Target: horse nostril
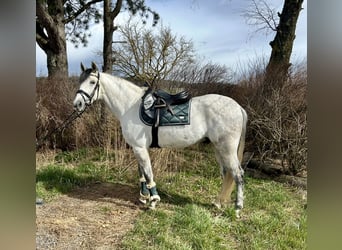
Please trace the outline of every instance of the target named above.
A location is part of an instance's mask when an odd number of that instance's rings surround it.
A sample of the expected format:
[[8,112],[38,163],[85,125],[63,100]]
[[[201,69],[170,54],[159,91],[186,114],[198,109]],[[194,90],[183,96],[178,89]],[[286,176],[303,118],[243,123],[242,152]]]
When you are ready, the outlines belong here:
[[82,105],[81,101],[78,101],[74,103],[74,108],[76,109],[80,109]]

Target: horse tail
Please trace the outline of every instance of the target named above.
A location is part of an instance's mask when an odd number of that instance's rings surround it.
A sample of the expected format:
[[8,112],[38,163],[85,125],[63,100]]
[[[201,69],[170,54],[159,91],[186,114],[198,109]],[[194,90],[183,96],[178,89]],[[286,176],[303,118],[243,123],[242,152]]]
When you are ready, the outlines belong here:
[[245,147],[245,141],[247,125],[248,117],[246,112],[242,107],[241,110],[243,118],[242,130],[239,143],[238,150],[238,158],[240,162],[240,164],[242,163],[244,147]]

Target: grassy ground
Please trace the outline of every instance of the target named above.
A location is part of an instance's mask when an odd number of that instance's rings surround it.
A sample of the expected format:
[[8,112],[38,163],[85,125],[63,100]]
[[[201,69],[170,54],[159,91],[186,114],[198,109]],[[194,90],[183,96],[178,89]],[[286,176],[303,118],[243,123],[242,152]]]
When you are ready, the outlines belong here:
[[[156,180],[162,200],[156,210],[141,211],[135,221],[133,229],[127,233],[121,241],[121,249],[306,249],[307,223],[306,202],[303,198],[303,191],[274,181],[245,177],[245,207],[242,212],[242,218],[235,219],[233,205],[221,210],[214,208],[211,204],[220,189],[221,182],[218,167],[213,159],[211,149],[204,147],[181,151],[172,151],[152,152],[155,165]],[[62,194],[67,194],[76,188],[81,188],[96,183],[125,183],[131,185],[136,185],[137,176],[136,169],[132,167],[114,167],[117,156],[101,150],[80,150],[75,152],[57,154],[45,164],[37,164],[36,192],[38,197],[43,198],[45,202],[56,200]],[[157,155],[167,163],[162,167]],[[175,165],[169,164],[176,161]],[[159,154],[165,154],[166,158]]]

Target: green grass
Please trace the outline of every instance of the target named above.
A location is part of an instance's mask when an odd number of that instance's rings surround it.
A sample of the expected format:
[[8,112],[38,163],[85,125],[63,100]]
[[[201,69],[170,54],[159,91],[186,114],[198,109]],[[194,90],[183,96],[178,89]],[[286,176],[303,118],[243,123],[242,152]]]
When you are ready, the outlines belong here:
[[[269,180],[256,179],[245,176],[245,202],[241,219],[235,218],[233,205],[221,210],[214,208],[211,204],[221,187],[221,180],[219,174],[219,169],[216,164],[211,150],[202,150],[198,152],[189,150],[184,152],[184,166],[179,166],[175,172],[160,172],[155,176],[160,194],[162,200],[157,209],[140,213],[135,223],[134,229],[124,237],[121,248],[126,249],[281,249],[307,249],[307,213],[299,190],[284,184]],[[132,169],[127,173],[118,177],[118,173],[103,163],[103,151],[93,151],[91,155],[81,151],[64,153],[55,164],[37,170],[37,176],[36,185],[37,195],[46,200],[55,199],[59,194],[70,192],[73,188],[87,185],[96,182],[114,182],[123,181],[131,183],[138,178],[136,169]],[[195,153],[197,157],[203,153],[200,164],[192,162]],[[99,211],[106,214],[107,209],[105,205]],[[71,167],[64,162],[72,163]],[[235,199],[235,191],[231,196]]]
[[82,163],[79,167],[75,168],[66,167],[62,165],[49,165],[37,171],[36,176],[36,195],[46,201],[50,200],[56,197],[60,194],[70,192],[73,188],[86,185],[92,183],[96,181],[101,181],[105,178],[103,172],[105,171],[101,168],[97,168],[91,163]]
[[[54,163],[38,169],[36,172],[36,196],[43,199],[45,201],[50,201],[56,198],[61,194],[64,194],[72,191],[76,187],[82,187],[97,182],[113,182],[117,181],[116,177],[117,177],[116,169],[108,167],[108,164],[104,163],[104,152],[98,149],[89,150],[81,149],[81,150],[70,152],[61,152],[54,157]],[[121,179],[124,177],[120,174]]]
[[[157,211],[150,211],[141,215],[133,231],[124,239],[123,249],[145,249],[306,249],[306,236],[307,232],[306,217],[306,212],[304,208],[304,203],[296,189],[287,186],[283,184],[267,180],[257,180],[246,177],[245,200],[245,207],[242,211],[242,218],[236,220],[233,205],[223,210],[217,210],[210,203],[217,193],[220,187],[220,178],[214,178],[209,180],[203,177],[189,175],[189,174],[179,173],[173,179],[173,183],[168,185],[159,180],[160,191],[162,195],[162,202]],[[204,187],[199,187],[200,183],[206,183]]]

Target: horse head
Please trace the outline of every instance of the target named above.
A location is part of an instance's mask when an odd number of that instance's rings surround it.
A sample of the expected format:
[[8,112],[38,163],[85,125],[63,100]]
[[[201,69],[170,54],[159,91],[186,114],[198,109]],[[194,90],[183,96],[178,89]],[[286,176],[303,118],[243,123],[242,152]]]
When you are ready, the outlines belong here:
[[73,104],[75,109],[80,112],[84,111],[86,107],[90,105],[99,98],[100,78],[100,74],[97,65],[93,62],[92,61],[91,68],[87,69],[84,66],[82,62],[81,64],[81,68],[82,72],[79,79],[80,85],[80,87],[76,94]]

